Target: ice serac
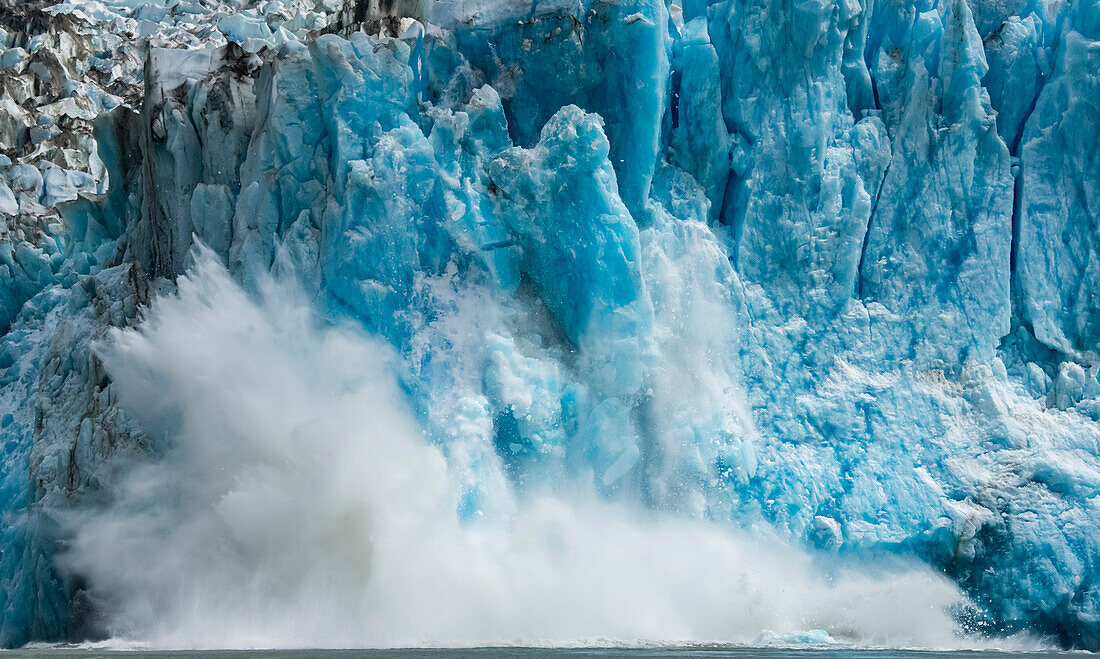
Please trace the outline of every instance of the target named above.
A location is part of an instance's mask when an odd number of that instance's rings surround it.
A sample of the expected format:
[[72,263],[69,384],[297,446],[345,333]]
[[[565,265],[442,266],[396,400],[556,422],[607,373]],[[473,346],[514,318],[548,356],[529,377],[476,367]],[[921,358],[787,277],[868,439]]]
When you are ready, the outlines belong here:
[[670,79],[670,105],[664,128],[668,145],[668,160],[693,177],[705,190],[709,204],[711,218],[718,218],[722,208],[730,171],[730,156],[731,140],[726,128],[721,108],[722,97],[718,55],[709,37],[706,20],[702,17],[695,17],[684,26],[681,39],[676,42]]
[[1100,219],[1096,205],[1100,199],[1100,83],[1098,41],[1100,37],[1100,4],[1075,2],[1064,17],[1051,72],[1023,129],[1020,148],[1019,240],[1016,257],[1023,317],[1029,322],[1037,339],[1047,346],[1071,357],[1100,349],[1100,304],[1096,292],[1100,279]]
[[[406,42],[395,42],[391,48],[376,50],[363,35],[348,42],[336,38],[319,40],[312,55],[321,67],[321,97],[331,99],[321,113],[328,132],[335,204],[325,210],[321,259],[327,284],[339,300],[362,317],[368,325],[399,342],[409,331],[400,313],[412,296],[416,275],[439,270],[448,250],[432,219],[438,216],[437,166],[428,138],[412,118],[416,103],[412,72],[407,63],[412,49]],[[369,79],[380,79],[380,84],[368,84]]]
[[721,212],[721,221],[733,228],[735,262],[746,281],[761,286],[781,313],[813,318],[828,318],[842,306],[855,289],[863,240],[878,186],[891,153],[883,124],[877,116],[855,117],[849,109],[844,74],[848,37],[859,28],[862,10],[856,3],[785,3],[727,0],[710,9],[709,31],[717,52],[722,79],[722,113],[732,137],[732,168]]
[[[603,116],[622,198],[632,213],[643,217],[658,149],[669,76],[669,49],[668,10],[664,2],[648,0],[574,2],[555,0],[550,2],[489,4],[485,10],[466,3],[453,3],[463,10],[449,12],[455,22],[454,38],[471,65],[499,92],[510,121],[509,128],[519,145],[530,146],[537,140],[544,125],[566,102]],[[504,14],[481,24],[477,16],[483,11],[491,15],[500,6]]]
[[545,124],[539,143],[529,150],[515,148],[505,151],[490,164],[489,177],[499,190],[502,213],[522,255],[518,266],[552,314],[578,359],[573,367],[594,398],[584,451],[600,482],[607,488],[631,471],[640,458],[639,439],[631,413],[646,377],[651,350],[652,311],[640,271],[640,246],[637,226],[617,192],[616,177],[609,160],[609,146],[600,118],[572,105],[564,107]]
[[521,250],[520,270],[525,273],[587,363],[579,366],[597,391],[629,397],[641,388],[652,331],[652,313],[639,268],[640,247],[637,227],[616,191],[616,178],[608,160],[609,146],[598,116],[586,113],[572,105],[563,108],[545,124],[540,142],[531,150],[508,149],[490,164],[490,179],[498,187],[505,219]]
[[258,61],[233,44],[220,48],[208,47],[187,51],[152,48],[147,59],[144,75],[146,93],[142,109],[143,121],[141,140],[145,180],[158,182],[143,194],[141,220],[135,229],[135,240],[131,242],[131,254],[156,276],[182,273],[193,235],[199,236],[224,256],[228,249],[228,223],[240,186],[239,169],[251,132],[255,103],[249,70],[258,68]]
[[912,317],[911,348],[899,347],[899,353],[925,363],[934,359],[957,364],[972,354],[981,361],[988,361],[997,342],[1009,330],[1009,263],[1013,190],[1008,150],[999,135],[988,95],[979,82],[988,70],[981,40],[966,2],[958,1],[939,8],[917,4],[883,7],[878,18],[886,35],[872,56],[877,90],[894,151],[868,232],[861,271],[860,294],[865,301],[879,303],[895,313]]
[[999,132],[1008,147],[1014,151],[1019,143],[1024,123],[1032,109],[1040,88],[1048,73],[1049,64],[1044,41],[1044,32],[1050,31],[1034,12],[1024,17],[1010,16],[991,34],[983,36],[988,67],[983,83],[989,92],[991,105],[997,113],[996,117]]
[[112,633],[95,578],[56,560],[72,513],[108,498],[118,479],[112,455],[158,456],[163,447],[126,411],[90,343],[137,321],[152,294],[170,294],[201,242],[251,291],[263,285],[265,272],[295,281],[329,320],[357,324],[388,342],[399,357],[403,391],[427,438],[444,454],[463,522],[507,524],[535,497],[591,483],[600,496],[769,532],[837,561],[887,554],[921,560],[952,577],[974,599],[961,624],[984,633],[1037,632],[1074,647],[1100,648],[1100,497],[1100,341],[1097,136],[1100,132],[1100,4],[1092,0],[811,0],[512,2],[178,2],[107,0],[13,7],[1,0],[4,50],[0,54],[0,200],[0,644]]

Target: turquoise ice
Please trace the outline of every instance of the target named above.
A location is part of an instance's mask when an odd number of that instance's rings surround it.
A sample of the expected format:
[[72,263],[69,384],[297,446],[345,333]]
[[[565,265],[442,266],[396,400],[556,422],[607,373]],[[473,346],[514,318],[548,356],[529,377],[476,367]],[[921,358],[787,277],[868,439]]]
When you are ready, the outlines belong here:
[[[151,293],[169,290],[201,241],[247,286],[268,270],[296,277],[331,319],[352,319],[397,349],[410,402],[462,488],[461,517],[507,517],[533,493],[589,479],[602,496],[748,527],[765,527],[826,557],[914,556],[953,578],[977,604],[963,622],[984,633],[1035,632],[1079,648],[1100,649],[1100,137],[1100,2],[1028,0],[692,0],[669,6],[661,0],[412,3],[376,37],[353,29],[309,32],[304,12],[281,25],[257,12],[227,13],[215,22],[220,41],[189,50],[151,49],[144,75],[144,104],[100,112],[94,135],[108,183],[104,191],[70,170],[0,161],[0,511],[0,644],[79,635],[85,603],[80,578],[56,569],[57,518],[104,490],[112,454],[157,451],[156,441],[120,408],[89,342],[134,322]],[[160,2],[91,3],[107,13]],[[62,221],[40,220],[56,205]]]

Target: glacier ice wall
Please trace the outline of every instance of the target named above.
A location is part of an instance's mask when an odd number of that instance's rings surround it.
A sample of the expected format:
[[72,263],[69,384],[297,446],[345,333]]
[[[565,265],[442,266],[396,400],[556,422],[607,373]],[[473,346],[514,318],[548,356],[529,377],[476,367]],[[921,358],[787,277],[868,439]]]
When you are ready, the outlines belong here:
[[201,241],[251,290],[270,272],[295,280],[329,319],[356,323],[395,350],[407,403],[459,489],[455,511],[466,524],[514,518],[538,495],[588,480],[603,498],[770,532],[841,562],[886,554],[920,559],[955,580],[974,601],[961,624],[986,634],[1030,631],[1072,646],[1099,648],[1100,452],[1098,170],[1100,4],[1092,0],[817,0],[806,2],[750,0],[388,3],[73,0],[59,5],[1,3],[0,186],[0,511],[0,643],[102,634],[94,571],[56,557],[72,540],[72,513],[105,505],[126,462],[162,460],[167,436],[124,405],[97,351],[113,327],[132,326],[153,294],[169,295]]

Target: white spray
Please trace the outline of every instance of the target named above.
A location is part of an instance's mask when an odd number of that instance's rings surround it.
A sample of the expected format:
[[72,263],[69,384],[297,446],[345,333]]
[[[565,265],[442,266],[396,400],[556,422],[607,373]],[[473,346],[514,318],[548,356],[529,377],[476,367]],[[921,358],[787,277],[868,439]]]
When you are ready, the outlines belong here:
[[324,325],[293,287],[266,281],[256,299],[243,291],[210,253],[202,251],[174,294],[157,299],[140,327],[116,333],[100,351],[124,406],[169,447],[160,458],[128,468],[108,508],[78,517],[67,565],[86,577],[115,637],[163,647],[334,647],[639,642],[752,642],[764,629],[784,634],[820,628],[839,638],[867,644],[958,646],[946,608],[961,598],[948,582],[924,569],[886,576],[849,572],[825,576],[804,553],[773,541],[757,540],[708,522],[659,516],[586,498],[526,500],[514,519],[467,528],[456,518],[456,498],[442,454],[426,441],[398,383],[396,358],[387,346],[351,327]]

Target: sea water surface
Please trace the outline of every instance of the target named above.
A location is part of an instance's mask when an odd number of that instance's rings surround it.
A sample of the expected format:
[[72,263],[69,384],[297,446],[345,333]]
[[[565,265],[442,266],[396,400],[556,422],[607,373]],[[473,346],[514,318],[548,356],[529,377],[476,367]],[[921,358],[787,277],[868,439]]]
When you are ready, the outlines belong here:
[[1049,650],[1037,651],[960,650],[949,651],[905,649],[872,649],[845,647],[808,647],[790,648],[699,645],[693,646],[642,648],[535,648],[513,647],[353,650],[222,650],[184,651],[104,650],[86,647],[51,647],[0,651],[0,657],[9,658],[23,657],[41,659],[256,659],[370,659],[388,657],[403,659],[505,659],[553,659],[561,657],[638,658],[682,658],[699,657],[709,659],[727,658],[736,659],[929,659],[1039,659],[1074,656],[1087,653]]

